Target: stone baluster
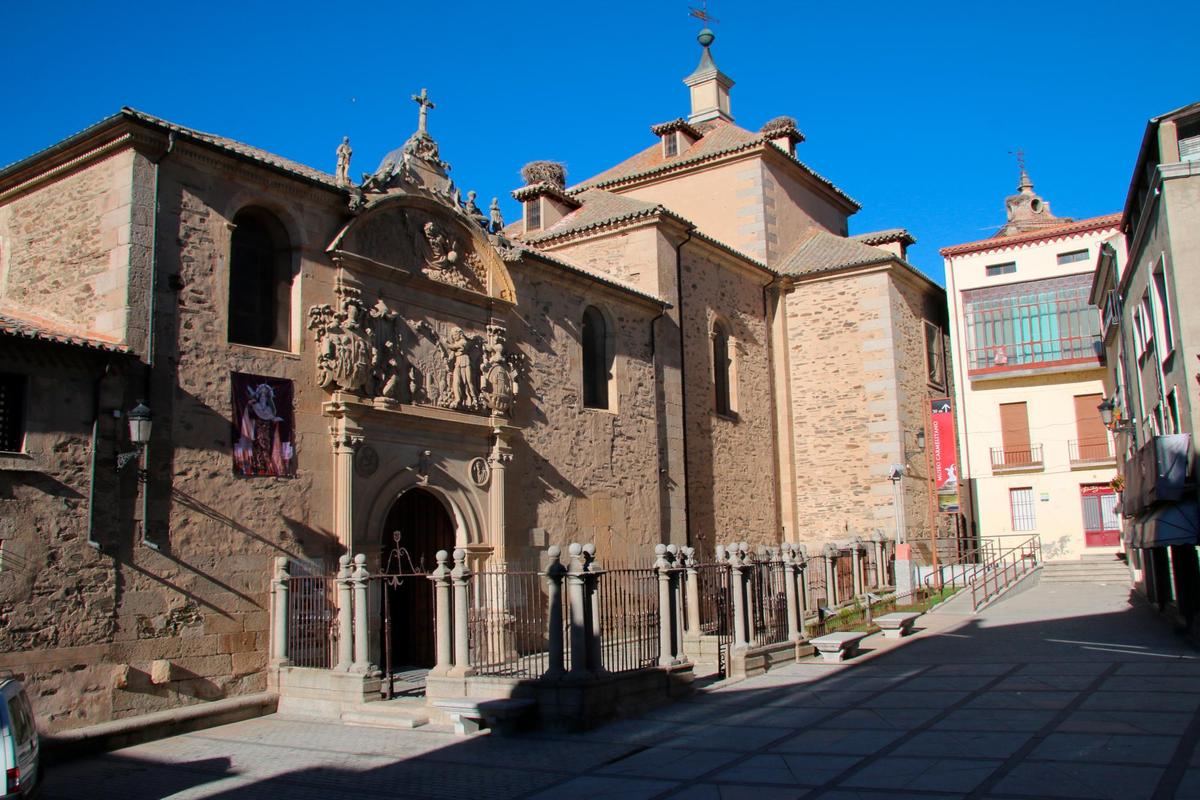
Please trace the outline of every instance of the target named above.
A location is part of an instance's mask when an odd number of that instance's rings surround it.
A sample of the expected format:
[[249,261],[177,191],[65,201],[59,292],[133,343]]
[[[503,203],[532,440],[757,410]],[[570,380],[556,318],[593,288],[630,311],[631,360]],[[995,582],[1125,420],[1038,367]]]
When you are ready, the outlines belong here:
[[830,608],[836,607],[839,595],[837,583],[837,576],[836,561],[839,551],[836,545],[829,543],[824,546],[826,581],[826,605]]
[[701,635],[700,593],[699,586],[699,572],[696,565],[695,548],[686,546],[683,551],[685,561],[686,599],[686,628],[688,635],[697,636]]
[[593,542],[582,545],[585,577],[585,603],[587,611],[585,617],[588,623],[586,634],[588,659],[587,666],[594,675],[604,672],[601,634],[601,608],[599,598],[600,581],[602,573],[596,561],[596,549]]
[[454,566],[450,574],[453,587],[453,665],[449,674],[456,677],[463,677],[471,675],[469,652],[469,603],[468,590],[471,573],[466,563],[466,550],[457,547],[453,552]]
[[733,615],[734,619],[733,644],[733,649],[746,649],[748,645],[747,638],[745,567],[739,543],[733,543],[726,548],[726,553],[730,566],[731,592],[733,596]]
[[289,577],[288,558],[284,556],[274,558],[274,571],[271,583],[271,591],[273,596],[271,628],[272,632],[271,653],[273,665],[277,667],[289,665],[287,640],[288,636]]
[[861,543],[858,539],[851,543],[853,592],[855,597],[861,596],[864,592],[863,581],[863,562],[862,558],[863,552]]
[[351,556],[343,553],[339,558],[339,568],[336,578],[338,605],[338,659],[335,667],[337,671],[348,672],[352,669],[354,658],[353,641],[353,587],[351,578],[353,573]]
[[569,640],[571,661],[568,677],[574,679],[585,679],[589,674],[587,667],[587,650],[588,644],[587,629],[590,617],[585,603],[586,589],[582,546],[577,543],[571,543],[568,548],[569,566],[566,576],[570,622]]
[[789,639],[794,642],[803,641],[803,632],[801,628],[801,615],[797,594],[797,576],[800,572],[797,568],[794,547],[789,543],[784,543],[782,549],[782,557],[784,573],[785,595]]
[[673,653],[678,664],[687,660],[684,654],[684,616],[683,599],[685,567],[685,556],[681,548],[672,543],[668,548],[668,554],[672,563],[671,576],[672,609]]
[[354,661],[352,666],[353,672],[368,673],[372,670],[369,662],[368,619],[368,582],[369,574],[365,566],[366,556],[360,553],[353,558],[355,568],[351,577],[353,585],[353,617]]
[[654,563],[658,578],[659,622],[659,645],[660,651],[659,666],[669,666],[675,663],[673,651],[674,639],[672,631],[672,601],[670,584],[671,580],[669,555],[665,544],[660,543],[655,546],[655,553],[656,559]]
[[563,639],[564,625],[562,613],[562,583],[567,570],[560,561],[561,549],[556,545],[548,548],[547,553],[550,560],[544,573],[546,578],[548,610],[548,629],[547,633],[548,649],[548,668],[544,677],[554,679],[560,678],[564,673],[564,643]]
[[807,638],[806,620],[808,612],[813,606],[812,595],[809,588],[807,574],[809,567],[808,555],[806,545],[796,543],[795,548],[798,586],[799,620],[801,635]]
[[452,666],[453,638],[451,588],[451,570],[448,566],[449,554],[446,550],[438,550],[435,556],[437,565],[428,577],[433,583],[435,599],[435,644],[436,662],[429,674],[436,676],[444,676],[450,673]]

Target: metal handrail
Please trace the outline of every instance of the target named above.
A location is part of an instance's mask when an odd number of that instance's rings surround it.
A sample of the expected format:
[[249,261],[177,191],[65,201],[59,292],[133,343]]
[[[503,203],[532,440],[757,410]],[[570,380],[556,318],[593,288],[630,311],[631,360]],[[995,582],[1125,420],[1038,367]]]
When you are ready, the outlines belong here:
[[[955,557],[944,561],[940,559],[935,571],[931,571],[922,581],[929,594],[948,585],[953,589],[964,588],[968,583],[968,571],[972,577],[985,564],[995,556],[995,543],[989,540],[985,540],[977,546],[960,553]],[[950,569],[948,581],[946,575],[946,569]]]
[[1041,548],[1040,537],[1035,535],[1031,537],[987,562],[973,575],[969,583],[971,589],[973,609],[978,610],[981,605],[996,597],[1041,563]]

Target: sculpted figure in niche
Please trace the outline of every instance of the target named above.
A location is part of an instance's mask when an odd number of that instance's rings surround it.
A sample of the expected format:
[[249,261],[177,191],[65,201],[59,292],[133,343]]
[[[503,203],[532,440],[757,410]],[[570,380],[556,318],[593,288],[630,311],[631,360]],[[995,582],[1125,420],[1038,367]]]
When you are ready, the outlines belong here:
[[407,366],[401,353],[402,337],[397,324],[398,314],[390,310],[380,298],[369,312],[374,343],[375,353],[372,395],[393,403],[403,400],[401,394]]
[[472,342],[459,327],[454,327],[445,341],[438,339],[438,344],[442,351],[447,363],[448,371],[447,377],[450,407],[458,409],[474,410],[479,402],[470,350]]
[[451,269],[459,259],[458,243],[446,235],[442,231],[433,221],[425,223],[423,230],[432,255],[428,261],[429,265],[439,269]]
[[375,346],[364,329],[360,317],[364,309],[360,301],[355,297],[343,296],[341,302],[342,309],[336,312],[327,304],[311,307],[309,313],[308,329],[314,331],[316,342],[318,382],[322,388],[354,392],[365,392],[372,378],[376,355]]
[[517,392],[516,373],[509,364],[509,358],[504,350],[506,331],[504,327],[497,325],[489,325],[487,329],[488,339],[483,348],[484,354],[482,385],[484,401],[493,414],[507,416],[511,411],[513,401]]

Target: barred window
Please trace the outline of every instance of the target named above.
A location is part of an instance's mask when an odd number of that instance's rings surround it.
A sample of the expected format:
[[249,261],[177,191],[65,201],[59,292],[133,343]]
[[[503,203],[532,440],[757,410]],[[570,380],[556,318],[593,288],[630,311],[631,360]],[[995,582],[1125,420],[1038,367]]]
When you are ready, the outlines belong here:
[[287,349],[289,345],[292,280],[292,248],[286,232],[279,220],[265,210],[250,207],[235,215],[230,260],[228,337],[231,342],[275,349]]
[[21,452],[24,446],[27,379],[23,374],[0,373],[0,451],[13,452]]
[[1012,518],[1012,526],[1014,531],[1032,531],[1036,529],[1036,519],[1033,489],[1030,487],[1010,489],[1010,502]]
[[1088,260],[1089,251],[1086,249],[1057,254],[1057,265],[1064,265]]

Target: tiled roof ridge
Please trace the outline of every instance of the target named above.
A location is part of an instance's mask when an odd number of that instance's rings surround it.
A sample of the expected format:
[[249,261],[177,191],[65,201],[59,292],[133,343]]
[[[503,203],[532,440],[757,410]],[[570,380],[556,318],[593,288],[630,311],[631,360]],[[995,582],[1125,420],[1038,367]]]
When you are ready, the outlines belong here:
[[893,241],[904,241],[908,244],[915,244],[917,241],[907,229],[900,227],[857,234],[853,234],[848,237],[870,246]]
[[[645,208],[631,209],[625,212],[615,214],[576,227],[566,226],[557,231],[552,227],[521,240],[530,243],[544,243],[569,236],[578,235],[654,216],[666,216],[694,228],[693,223],[661,204],[653,204]],[[568,214],[562,221],[569,219]]]
[[652,134],[656,136],[661,136],[674,131],[683,131],[696,140],[702,138],[704,134],[684,118],[680,117],[669,121],[652,125],[651,130]]
[[1049,227],[1010,236],[988,238],[942,248],[939,252],[943,257],[979,251],[1003,249],[1014,246],[1042,240],[1048,240],[1110,227],[1118,227],[1122,217],[1122,213],[1113,213],[1074,221],[1063,225]]
[[580,201],[574,197],[569,195],[560,187],[550,182],[543,181],[537,183],[525,185],[511,192],[513,198],[519,201],[523,201],[543,194],[548,195],[565,203],[576,207],[580,206]]
[[122,354],[132,352],[127,345],[97,334],[85,335],[72,333],[58,329],[51,321],[37,318],[15,316],[8,310],[0,311],[0,333],[36,341],[75,346],[107,352]]
[[838,187],[831,181],[818,173],[795,156],[771,144],[771,137],[758,134],[751,139],[739,144],[718,150],[672,161],[622,175],[594,182],[584,182],[566,190],[568,194],[574,194],[591,189],[601,189],[642,179],[648,177],[760,147],[771,146],[779,153],[835,193],[857,208],[862,208],[861,204]]

